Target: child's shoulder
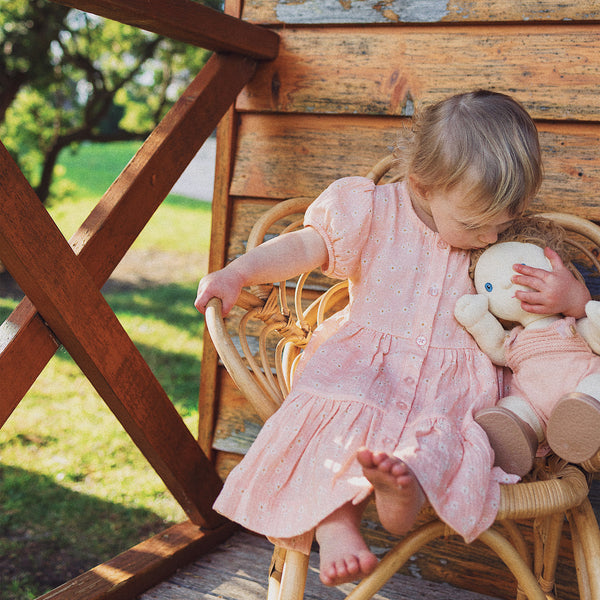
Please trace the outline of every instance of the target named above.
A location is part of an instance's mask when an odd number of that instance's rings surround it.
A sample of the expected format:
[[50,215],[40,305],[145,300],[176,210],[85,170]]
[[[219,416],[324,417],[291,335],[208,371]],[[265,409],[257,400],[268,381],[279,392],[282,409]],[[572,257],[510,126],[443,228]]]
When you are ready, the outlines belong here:
[[373,193],[375,189],[376,185],[370,178],[362,176],[348,176],[336,180],[327,188],[331,190],[353,192],[368,192]]

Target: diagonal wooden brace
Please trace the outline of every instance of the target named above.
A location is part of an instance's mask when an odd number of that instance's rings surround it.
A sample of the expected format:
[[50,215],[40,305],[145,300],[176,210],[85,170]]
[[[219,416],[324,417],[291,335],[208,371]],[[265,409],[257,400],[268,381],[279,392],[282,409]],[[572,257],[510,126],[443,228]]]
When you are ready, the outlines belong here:
[[[37,308],[41,316],[74,359],[191,518],[202,525],[215,526],[220,520],[211,510],[211,504],[220,487],[220,480],[144,360],[103,297],[91,276],[80,262],[15,164],[13,169],[0,171],[0,215],[0,254],[7,268]],[[0,149],[0,162],[5,166],[11,161],[3,145]]]
[[71,241],[73,249],[60,232],[4,147],[0,146],[0,258],[27,296],[3,326],[0,336],[0,403],[6,418],[61,343],[66,348],[184,509],[192,521],[208,528],[217,526],[223,520],[210,508],[222,484],[213,466],[202,452],[162,388],[99,291],[101,287],[182,172],[254,71],[254,61],[237,56],[214,56],[125,169]]
[[[100,289],[170,190],[180,175],[215,127],[240,90],[254,73],[255,62],[235,55],[225,56],[213,55],[205,66],[126,167],[70,241],[81,262],[92,276]],[[0,327],[0,427],[2,426],[60,345],[44,325],[32,303],[26,298]],[[0,162],[0,167],[4,172],[16,167],[11,158],[8,163]],[[31,347],[37,348],[32,355]]]

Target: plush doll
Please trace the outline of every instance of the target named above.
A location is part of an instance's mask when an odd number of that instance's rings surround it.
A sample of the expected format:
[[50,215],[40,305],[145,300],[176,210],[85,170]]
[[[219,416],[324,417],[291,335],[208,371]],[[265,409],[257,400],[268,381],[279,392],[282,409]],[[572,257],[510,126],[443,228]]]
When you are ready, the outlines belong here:
[[[508,472],[523,476],[531,469],[539,444],[546,443],[554,453],[570,462],[580,463],[590,459],[600,448],[600,355],[600,302],[592,300],[586,304],[586,317],[578,320],[557,315],[542,315],[525,312],[514,294],[519,287],[510,281],[515,272],[511,266],[520,263],[551,271],[552,267],[543,250],[545,246],[553,247],[547,235],[560,237],[563,230],[550,221],[530,218],[519,219],[498,241],[472,260],[473,276],[477,294],[462,296],[456,304],[455,316],[494,363],[510,369],[510,395],[501,399],[496,406],[479,412],[475,417],[487,434],[496,456],[496,464]],[[529,239],[528,235],[518,237],[525,226],[543,235],[535,242],[510,240]],[[562,258],[565,265],[570,264],[563,253]]]

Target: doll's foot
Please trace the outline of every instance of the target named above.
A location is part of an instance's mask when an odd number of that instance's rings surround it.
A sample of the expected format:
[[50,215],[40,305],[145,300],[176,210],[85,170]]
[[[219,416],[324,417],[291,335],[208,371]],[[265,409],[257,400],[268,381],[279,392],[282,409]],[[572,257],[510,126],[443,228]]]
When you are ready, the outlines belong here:
[[391,533],[398,535],[404,534],[411,529],[425,500],[425,496],[414,474],[402,460],[383,452],[373,452],[366,448],[362,448],[358,451],[357,458],[363,469],[364,475],[374,487],[376,505],[379,518],[385,529]]
[[515,474],[523,478],[532,468],[538,445],[538,437],[531,426],[512,412],[499,406],[481,410],[475,416],[475,421],[480,425],[487,435],[495,455],[495,465],[503,469],[506,473]]
[[318,526],[316,532],[316,539],[319,544],[320,566],[320,579],[325,585],[334,586],[350,582],[370,574],[377,567],[378,560],[374,554],[370,551],[360,533],[360,518],[363,508],[348,503],[323,520]]
[[563,459],[573,463],[581,463],[590,459],[600,450],[600,402],[590,395],[579,392],[572,392],[562,397],[555,406],[549,418],[546,435],[548,443],[553,452]]

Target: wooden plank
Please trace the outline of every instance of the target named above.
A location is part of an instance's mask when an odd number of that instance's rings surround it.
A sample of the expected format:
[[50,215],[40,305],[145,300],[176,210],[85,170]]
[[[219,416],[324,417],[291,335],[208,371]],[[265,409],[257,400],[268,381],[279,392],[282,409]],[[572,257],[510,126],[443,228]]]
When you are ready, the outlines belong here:
[[[267,596],[267,576],[272,554],[272,545],[262,537],[241,530],[208,555],[180,570],[174,576],[142,595],[139,600],[216,600],[224,598],[228,600],[264,600]],[[373,600],[419,600],[423,598],[430,600],[492,600],[492,597],[456,588],[447,584],[425,581],[417,575],[396,574],[382,590],[373,596]],[[346,584],[333,588],[326,587],[318,580],[319,558],[317,551],[311,553],[304,600],[343,600],[354,588],[356,584]]]
[[364,0],[360,2],[340,2],[336,0],[254,0],[245,4],[243,18],[251,22],[270,25],[281,24],[292,25],[323,24],[406,23],[457,22],[461,23],[486,21],[491,22],[548,21],[579,21],[600,19],[600,7],[595,0],[569,0],[558,2],[554,0],[525,0],[518,2],[499,2],[495,0],[454,0],[450,3],[446,0],[435,0],[427,2],[420,0],[408,0],[401,2],[382,2],[378,0]]
[[150,2],[146,0],[128,0],[124,2],[117,0],[52,0],[58,3],[130,25],[184,42],[219,52],[233,52],[260,59],[272,59],[277,55],[279,39],[276,33],[229,16],[190,0],[171,0],[160,2]]
[[220,366],[218,371],[220,395],[219,400],[220,408],[215,426],[213,448],[221,452],[243,455],[251,445],[262,425],[262,421],[250,404],[234,384],[224,367]]
[[[29,299],[24,298],[8,318],[0,326],[0,371],[3,375],[0,379],[0,428],[5,423],[44,367],[60,346],[58,340],[53,336]],[[31,352],[34,347],[36,352]]]
[[0,254],[2,261],[26,295],[30,298],[42,317],[82,370],[191,519],[198,524],[211,528],[220,525],[223,519],[212,510],[212,503],[220,488],[220,479],[150,369],[103,297],[92,277],[74,253],[4,147],[0,144],[0,211],[3,217],[0,223]]
[[[233,55],[227,56],[214,55],[190,85],[112,185],[70,241],[81,262],[91,274],[98,287],[102,286],[193,157],[213,130],[239,90],[254,72],[254,61]],[[31,303],[26,298],[1,327],[0,370],[4,374],[0,381],[0,426],[4,423],[57,349],[57,342],[43,325]],[[31,353],[31,347],[35,347],[37,352]]]
[[173,574],[176,570],[215,548],[229,537],[237,528],[229,523],[211,531],[203,531],[191,522],[187,521],[176,525],[144,541],[107,562],[96,567],[38,598],[40,600],[130,600]]
[[548,119],[598,120],[600,116],[600,97],[597,92],[600,81],[600,25],[506,25],[502,26],[360,27],[286,28],[281,31],[281,47],[278,59],[260,66],[256,75],[241,95],[237,106],[239,110],[318,113],[395,115],[412,114],[414,103],[435,101],[457,92],[479,88],[508,92],[521,101],[535,118]]
[[[217,146],[214,189],[212,206],[211,239],[208,267],[209,273],[222,268],[225,264],[231,209],[229,194],[237,136],[237,117],[233,105],[221,120],[217,129]],[[218,354],[207,330],[205,328],[199,395],[199,409],[198,442],[208,457],[212,459],[212,442],[219,394],[217,374],[219,359]],[[242,13],[241,0],[227,0],[224,7],[225,13],[238,19]]]
[[[284,115],[248,114],[242,117],[237,156],[231,190],[232,194],[247,197],[281,199],[297,196],[316,196],[336,178],[351,175],[363,175],[380,159],[390,152],[399,129],[404,123],[403,119],[313,115]],[[600,219],[600,162],[597,157],[600,144],[600,124],[538,122],[545,166],[545,179],[537,201],[531,206],[535,210],[564,210],[596,220]]]

